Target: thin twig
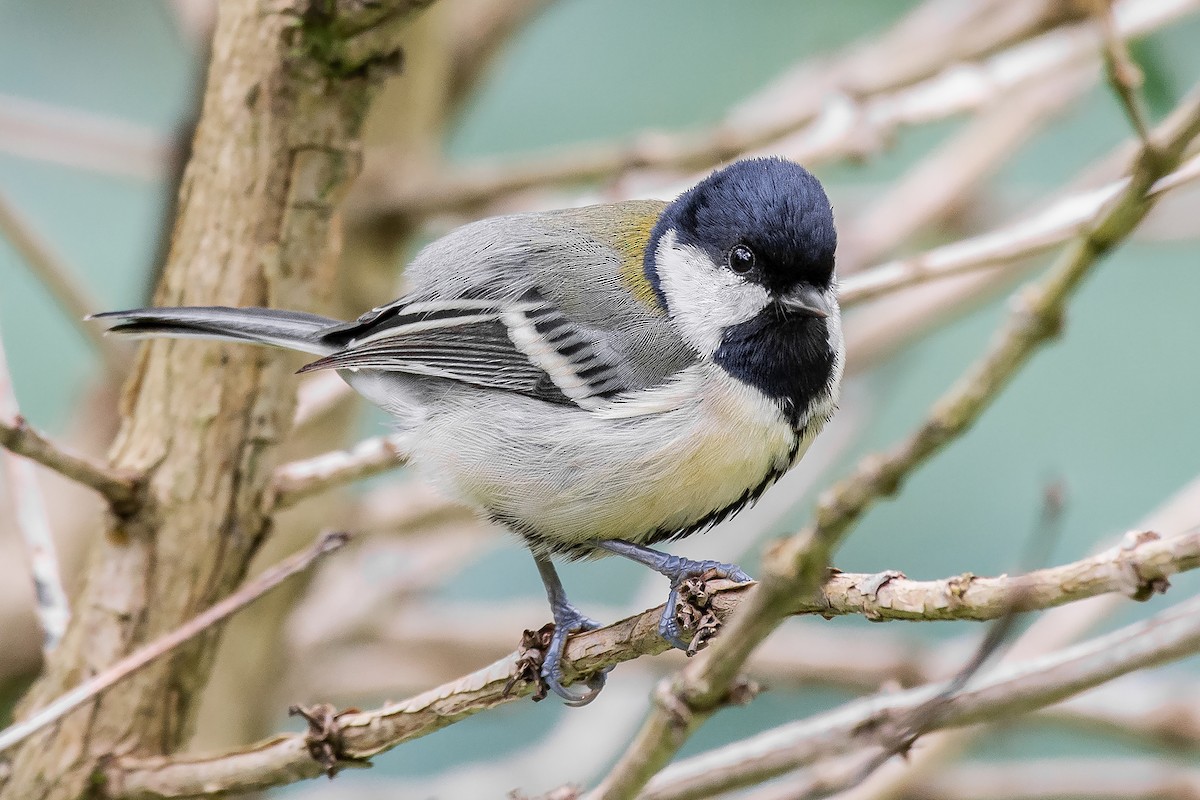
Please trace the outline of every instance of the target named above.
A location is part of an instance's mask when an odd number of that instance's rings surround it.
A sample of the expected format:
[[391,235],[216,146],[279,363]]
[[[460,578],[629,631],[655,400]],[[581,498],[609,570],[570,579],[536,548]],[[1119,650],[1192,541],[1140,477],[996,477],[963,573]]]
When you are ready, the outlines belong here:
[[[861,156],[880,150],[899,129],[985,108],[1009,93],[1095,60],[1104,45],[1094,20],[1067,25],[1077,11],[1072,4],[1056,3],[1050,11],[989,28],[945,6],[937,13],[922,15],[921,26],[902,24],[874,43],[850,49],[848,56],[829,64],[804,63],[795,67],[774,86],[767,87],[706,132],[649,133],[627,142],[594,144],[513,162],[481,163],[430,176],[395,175],[383,172],[363,176],[371,190],[349,211],[379,221],[478,208],[519,192],[618,177],[634,170],[701,170],[740,156],[768,151],[796,159],[809,166],[835,159]],[[1196,0],[1125,0],[1118,4],[1116,23],[1122,36],[1141,36],[1196,10]]]
[[[1009,612],[1005,602],[1019,585],[1023,610],[1043,608],[1108,592],[1136,594],[1146,586],[1164,586],[1163,579],[1182,570],[1200,567],[1200,530],[1168,538],[1132,537],[1124,544],[1078,562],[1018,577],[978,578],[962,576],[931,582],[918,582],[891,576],[846,574],[833,576],[821,600],[793,596],[795,613],[857,613],[872,618],[919,619],[915,606],[928,604],[928,619],[994,619]],[[114,797],[185,797],[201,784],[232,792],[282,785],[321,774],[321,768],[308,753],[303,736],[283,734],[231,753],[146,759],[126,758],[113,763],[110,778]],[[510,693],[504,692],[517,654],[510,654],[484,668],[413,697],[368,712],[346,713],[338,718],[343,754],[347,759],[365,759],[479,713],[529,695],[532,686],[518,686]],[[661,606],[597,630],[572,636],[566,652],[567,682],[602,668],[670,649],[656,632]],[[749,594],[751,587],[713,585],[713,608],[719,619],[727,619]]]
[[[902,797],[906,800],[1162,800],[1200,797],[1200,770],[1159,759],[1122,757],[1085,759],[1060,758],[966,764],[946,769],[921,781]],[[752,800],[767,800],[756,796]]]
[[105,337],[99,328],[83,323],[86,317],[98,310],[98,305],[76,277],[76,273],[22,215],[7,195],[0,191],[0,232],[20,255],[36,279],[43,284],[75,327],[102,358],[110,374],[120,374],[128,360],[127,355],[111,338]]
[[[43,652],[48,653],[58,645],[64,635],[70,619],[69,602],[63,584],[46,505],[33,464],[27,460],[6,451],[0,454],[7,470],[10,501],[15,511],[17,526],[24,542],[34,585],[35,607],[43,634]],[[0,418],[19,418],[19,407],[8,368],[3,343],[0,339]]]
[[[1110,202],[1126,188],[1130,179],[1126,177],[1099,188],[1063,198],[1031,217],[974,237],[964,239],[909,257],[885,263],[843,279],[839,287],[839,303],[845,309],[894,291],[936,280],[974,272],[1018,261],[1045,251],[1069,239],[1094,224]],[[1191,158],[1172,173],[1155,182],[1148,193],[1149,197],[1157,199],[1169,192],[1200,179],[1200,154]]]
[[309,568],[318,559],[342,547],[350,539],[346,533],[326,533],[311,547],[276,564],[233,593],[172,631],[117,662],[21,721],[0,732],[0,752],[10,749],[38,731],[55,722],[115,684],[234,614],[290,577]]
[[144,181],[159,181],[166,175],[176,148],[172,139],[152,129],[123,120],[10,95],[0,95],[0,152],[24,158],[42,160],[75,168]]
[[376,437],[359,442],[350,449],[328,452],[314,457],[285,464],[276,469],[274,479],[275,509],[287,508],[310,496],[347,483],[387,471],[403,465],[407,454],[400,435]]
[[66,448],[51,441],[29,425],[22,416],[0,415],[0,446],[18,455],[25,457],[57,472],[65,477],[97,491],[119,515],[127,515],[138,505],[139,482],[133,477],[119,472],[98,460],[82,454],[72,452]]
[[1113,0],[1091,0],[1095,8],[1094,13],[1104,34],[1104,61],[1109,82],[1120,101],[1132,128],[1145,147],[1149,145],[1149,128],[1140,95],[1140,90],[1144,81],[1143,73],[1134,61],[1129,51],[1127,41],[1120,31],[1114,18]]

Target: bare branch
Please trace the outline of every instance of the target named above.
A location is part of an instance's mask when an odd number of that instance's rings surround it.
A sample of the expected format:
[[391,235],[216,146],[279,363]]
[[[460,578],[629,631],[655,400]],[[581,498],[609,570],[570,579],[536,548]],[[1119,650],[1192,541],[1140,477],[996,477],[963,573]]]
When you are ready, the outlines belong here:
[[976,116],[908,170],[848,221],[840,222],[838,264],[840,274],[853,276],[861,267],[897,247],[930,223],[943,218],[977,194],[986,178],[1057,115],[1064,113],[1078,96],[1095,82],[1095,69],[1090,64],[1047,76],[1047,80],[1017,89],[982,107]]
[[1185,673],[1174,677],[1156,679],[1147,675],[1129,676],[1041,712],[1036,719],[1047,724],[1104,736],[1143,747],[1147,745],[1175,754],[1200,754],[1200,687]]
[[379,436],[362,441],[348,450],[334,451],[280,466],[276,471],[274,479],[275,508],[280,509],[289,507],[310,496],[350,482],[384,472],[403,465],[407,454],[401,436]]
[[129,513],[138,503],[138,480],[131,476],[123,474],[88,456],[76,453],[54,443],[30,426],[24,418],[19,416],[9,418],[4,414],[0,419],[0,446],[16,454],[37,462],[59,473],[64,476],[96,491],[103,496],[117,514],[122,515]]
[[1118,29],[1114,16],[1112,0],[1091,0],[1104,37],[1104,61],[1109,82],[1118,97],[1134,131],[1145,147],[1149,145],[1149,128],[1139,93],[1145,77],[1134,61],[1129,51],[1126,39]]
[[731,110],[715,127],[705,131],[678,133],[647,133],[629,141],[587,145],[514,163],[480,163],[415,184],[383,170],[364,176],[364,184],[371,187],[358,211],[368,216],[392,217],[435,213],[481,205],[503,195],[533,188],[614,177],[633,169],[703,169],[752,150],[766,147],[786,134],[816,121],[826,113],[829,97],[860,98],[889,92],[925,79],[959,61],[979,58],[1078,15],[1078,10],[1057,2],[979,3],[966,10],[954,2],[936,1],[922,4],[882,37],[852,48],[831,63],[816,59],[798,64],[746,102]]
[[[1003,577],[990,579],[958,577],[928,582],[861,574],[833,575],[822,600],[794,596],[793,613],[858,613],[874,619],[919,619],[913,611],[918,604],[927,603],[931,619],[993,619],[1008,612],[1004,600],[1018,594],[1023,600],[1022,609],[1044,608],[1108,592],[1135,594],[1145,586],[1162,587],[1167,576],[1200,566],[1200,530],[1165,539],[1141,536],[1082,561],[1013,578]],[[309,754],[301,735],[280,735],[242,750],[222,754],[146,759],[122,759],[113,763],[109,778],[114,798],[187,797],[201,784],[226,791],[245,791],[290,783],[320,774],[322,769]],[[516,654],[511,654],[482,669],[411,698],[368,712],[342,714],[337,720],[345,759],[365,759],[485,710],[528,696],[533,687],[517,686],[511,694],[504,694]],[[661,606],[605,627],[572,637],[566,650],[567,682],[601,668],[670,649],[656,632]],[[752,586],[714,585],[713,609],[719,618],[728,619],[749,594]]]
[[[380,173],[363,176],[371,189],[352,211],[380,219],[419,216],[478,207],[504,196],[531,189],[613,178],[633,170],[702,170],[734,157],[768,151],[809,164],[876,152],[901,128],[985,108],[1012,92],[1097,61],[1104,42],[1093,20],[1062,26],[1078,12],[1069,3],[1057,6],[989,29],[963,13],[922,7],[922,26],[902,23],[874,44],[852,48],[847,56],[830,64],[802,63],[707,131],[678,134],[647,133],[630,142],[595,144],[514,162],[484,162],[422,180]],[[1122,36],[1139,36],[1166,25],[1200,7],[1194,0],[1125,0],[1117,6],[1116,26]]]
[[304,376],[298,386],[293,426],[298,429],[322,417],[343,401],[353,396],[353,392],[345,381],[333,370],[312,373]]
[[45,239],[39,235],[4,193],[0,191],[0,232],[20,255],[34,276],[43,284],[71,322],[103,359],[108,370],[114,374],[119,374],[128,359],[111,338],[107,338],[96,326],[83,323],[86,317],[97,310],[98,306],[78,280],[75,273]]
[[[69,602],[63,585],[46,506],[32,463],[9,452],[0,454],[7,469],[10,501],[14,508],[18,529],[24,542],[34,585],[35,606],[43,636],[43,651],[47,653],[54,649],[62,639],[70,618]],[[3,342],[0,340],[0,418],[19,418],[19,407],[7,365]]]
[[[839,303],[844,307],[850,307],[893,291],[935,280],[968,273],[1017,261],[1045,251],[1064,242],[1094,224],[1110,202],[1127,187],[1130,179],[1126,177],[1100,188],[1063,198],[1034,216],[977,236],[948,244],[917,255],[889,262],[845,278],[839,285]],[[1187,185],[1200,178],[1200,155],[1194,156],[1173,172],[1154,183],[1147,196],[1156,199],[1173,190]]]
[[100,116],[76,109],[50,105],[20,97],[0,94],[0,152],[98,172],[149,181],[159,180],[169,171],[168,167],[174,158],[175,143],[153,130],[122,120]]
[[549,5],[554,0],[473,0],[463,8],[457,8],[453,22],[450,86],[448,92],[449,102],[453,105],[460,105],[468,92],[478,84],[479,76],[492,61],[498,51],[511,37],[514,32]]
[[[1200,598],[1193,598],[1143,621],[1060,652],[1001,668],[950,697],[930,730],[964,726],[1023,713],[1056,702],[1124,674],[1174,661],[1200,651]],[[780,727],[675,764],[652,781],[640,797],[644,800],[682,800],[750,785],[829,758],[856,752],[890,740],[897,729],[907,724],[909,714],[944,689],[936,684],[906,691],[870,697],[808,719]],[[805,796],[797,782],[794,796]]]
[[61,719],[67,714],[127,677],[228,618],[290,577],[307,569],[320,558],[342,547],[350,539],[346,533],[328,533],[311,547],[269,568],[241,588],[174,630],[122,659],[19,722],[0,732],[0,752],[8,750],[43,728]]
[[[1174,764],[1164,760],[1127,758],[1079,759],[1062,758],[1011,762],[973,763],[947,769],[920,782],[902,797],[906,800],[1045,800],[1160,800],[1200,796],[1200,770]],[[756,796],[746,800],[767,800]]]

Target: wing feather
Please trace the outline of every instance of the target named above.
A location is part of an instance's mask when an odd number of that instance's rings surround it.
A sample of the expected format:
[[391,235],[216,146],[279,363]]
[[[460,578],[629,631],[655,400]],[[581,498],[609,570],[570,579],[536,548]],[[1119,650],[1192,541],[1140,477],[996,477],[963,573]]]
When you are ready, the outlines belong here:
[[324,369],[364,369],[399,372],[444,378],[478,386],[515,392],[548,401],[571,403],[585,409],[597,409],[610,397],[629,389],[616,355],[595,332],[574,322],[532,290],[513,302],[471,298],[401,301],[369,312],[357,321],[326,332],[326,340],[342,348],[301,368],[303,372]]

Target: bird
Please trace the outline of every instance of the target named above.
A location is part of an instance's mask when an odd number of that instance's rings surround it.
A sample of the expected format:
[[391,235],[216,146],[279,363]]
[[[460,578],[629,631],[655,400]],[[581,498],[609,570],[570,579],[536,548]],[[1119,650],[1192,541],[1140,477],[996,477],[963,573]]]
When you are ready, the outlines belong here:
[[299,371],[335,369],[353,389],[389,413],[418,473],[516,535],[531,551],[550,604],[554,628],[539,671],[542,684],[570,705],[586,705],[604,688],[607,670],[586,678],[584,691],[563,684],[563,657],[569,635],[600,627],[570,603],[553,561],[621,555],[663,574],[671,585],[658,632],[674,647],[688,649],[674,608],[680,585],[693,576],[751,580],[737,565],[686,559],[652,547],[708,529],[749,505],[799,460],[836,408],[845,357],[835,276],[836,231],[832,206],[819,180],[803,167],[780,157],[738,159],[715,171],[671,201],[639,200],[488,218],[463,225],[424,247],[405,269],[403,296],[348,323],[309,313],[265,308],[191,307],[142,308],[94,315],[112,325],[109,332],[134,337],[194,337],[282,347],[317,356]]

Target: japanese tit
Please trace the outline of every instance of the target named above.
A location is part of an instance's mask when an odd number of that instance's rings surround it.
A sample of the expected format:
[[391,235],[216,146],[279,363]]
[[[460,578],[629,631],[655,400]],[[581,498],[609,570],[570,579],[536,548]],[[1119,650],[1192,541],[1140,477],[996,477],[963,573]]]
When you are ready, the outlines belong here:
[[834,275],[836,235],[830,204],[818,180],[798,165],[774,157],[738,161],[714,173],[671,202],[637,201],[486,219],[463,226],[424,248],[407,268],[405,296],[347,323],[307,313],[260,308],[187,307],[138,309],[97,315],[116,320],[115,333],[145,336],[201,337],[281,346],[319,356],[301,370],[336,369],[352,387],[391,414],[408,444],[411,460],[429,480],[519,535],[531,549],[547,590],[556,627],[541,673],[548,687],[574,705],[589,702],[603,685],[604,675],[593,676],[585,693],[563,687],[559,662],[569,633],[597,626],[569,604],[550,559],[621,554],[667,575],[673,588],[659,630],[672,645],[687,647],[674,614],[676,588],[686,578],[707,573],[748,581],[734,565],[683,560],[648,547],[706,529],[752,502],[798,460],[834,410],[844,361]]

